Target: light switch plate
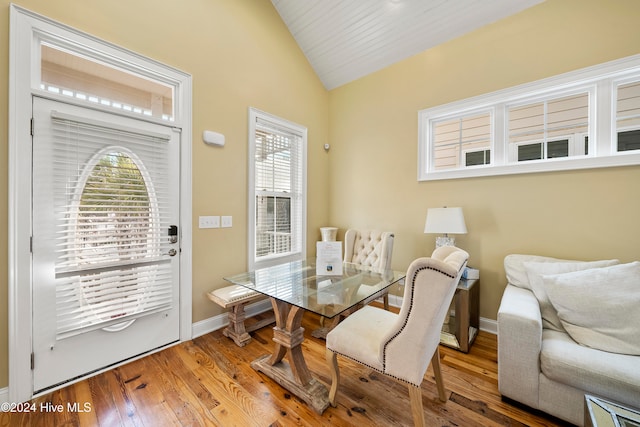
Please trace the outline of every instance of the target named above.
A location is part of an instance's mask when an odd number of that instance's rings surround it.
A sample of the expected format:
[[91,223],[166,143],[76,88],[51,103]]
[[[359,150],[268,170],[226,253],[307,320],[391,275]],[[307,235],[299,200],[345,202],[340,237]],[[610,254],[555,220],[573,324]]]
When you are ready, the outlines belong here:
[[232,227],[232,216],[221,216],[221,227],[224,228],[228,228]]
[[219,228],[220,226],[220,216],[200,216],[199,219],[199,227],[200,229],[209,228]]

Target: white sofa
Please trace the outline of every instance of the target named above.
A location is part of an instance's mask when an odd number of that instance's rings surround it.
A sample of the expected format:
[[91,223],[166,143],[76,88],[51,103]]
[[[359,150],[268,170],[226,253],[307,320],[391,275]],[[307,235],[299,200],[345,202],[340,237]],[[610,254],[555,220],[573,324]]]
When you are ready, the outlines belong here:
[[[505,258],[505,269],[508,283],[504,292],[498,313],[498,374],[499,390],[503,396],[580,426],[584,426],[584,394],[590,394],[635,407],[640,406],[640,355],[639,314],[640,278],[638,274],[640,263],[618,264],[616,260],[582,264],[578,262],[528,255],[510,255]],[[611,345],[629,345],[623,349],[624,353],[607,351],[580,344],[573,339],[582,340],[582,331],[565,322],[565,316],[570,318],[574,313],[565,310],[573,305],[572,312],[578,312],[585,306],[584,320],[589,323],[603,317],[607,321],[620,321],[620,329],[624,335]],[[631,281],[617,279],[603,295],[613,297],[620,288],[623,296],[614,302],[606,300],[601,306],[591,299],[596,281],[609,277],[602,273],[613,269],[632,268]],[[568,294],[558,296],[556,302],[556,289],[552,284],[564,281],[574,285],[578,279],[586,284],[584,294],[562,301]],[[600,338],[604,342],[610,339],[607,328]],[[554,292],[540,296],[540,282],[544,285],[541,289]],[[599,338],[587,329],[588,338]],[[561,326],[554,325],[560,319]]]

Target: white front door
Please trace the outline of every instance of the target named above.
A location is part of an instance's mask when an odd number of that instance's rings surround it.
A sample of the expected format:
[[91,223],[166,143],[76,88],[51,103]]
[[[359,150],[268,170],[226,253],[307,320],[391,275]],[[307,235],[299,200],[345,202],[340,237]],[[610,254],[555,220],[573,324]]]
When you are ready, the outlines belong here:
[[179,220],[180,132],[170,127],[41,98],[33,96],[33,197],[32,204],[33,332],[33,394],[179,340],[179,267],[180,261]]

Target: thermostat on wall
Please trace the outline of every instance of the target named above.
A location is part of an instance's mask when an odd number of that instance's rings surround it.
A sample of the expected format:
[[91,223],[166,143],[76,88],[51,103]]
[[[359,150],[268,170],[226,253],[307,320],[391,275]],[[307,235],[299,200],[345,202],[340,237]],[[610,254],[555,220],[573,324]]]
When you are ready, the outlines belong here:
[[225,136],[222,134],[217,132],[205,130],[203,133],[203,140],[206,144],[211,145],[220,146],[224,146],[225,142]]

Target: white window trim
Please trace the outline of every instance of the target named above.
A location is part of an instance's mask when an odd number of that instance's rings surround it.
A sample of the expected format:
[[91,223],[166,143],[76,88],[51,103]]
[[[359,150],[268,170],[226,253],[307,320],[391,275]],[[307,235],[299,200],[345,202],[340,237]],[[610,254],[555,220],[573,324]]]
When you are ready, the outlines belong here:
[[[633,165],[640,164],[640,151],[617,152],[616,145],[615,90],[617,85],[640,79],[640,54],[617,60],[483,95],[418,111],[419,132],[418,151],[418,181],[423,181],[501,175]],[[518,103],[527,103],[534,100],[574,93],[588,90],[590,96],[589,155],[585,156],[550,159],[540,161],[514,162],[509,160],[508,144],[506,136],[507,117],[506,108]],[[434,170],[431,157],[430,122],[467,115],[494,108],[492,119],[493,140],[491,145],[492,157],[490,165],[485,165],[438,171]]]
[[[39,89],[39,37],[49,37],[67,41],[75,46],[81,46],[88,51],[100,52],[103,58],[120,58],[136,73],[144,73],[153,78],[162,79],[176,87],[174,127],[179,127],[184,141],[192,141],[192,77],[188,74],[82,32],[13,4],[10,8],[9,85],[8,141],[9,147],[8,254],[8,281],[9,401],[19,402],[31,399],[33,390],[32,371],[30,366],[32,321],[31,286],[32,281],[30,240],[31,236],[31,197],[32,191],[31,172],[31,134],[32,94],[40,94],[47,98],[62,100],[69,103],[68,97],[45,92]],[[191,167],[192,151],[190,142],[181,145],[180,186],[181,195],[180,208],[181,259],[180,276],[180,341],[186,341],[192,338],[192,190]],[[112,109],[94,108],[113,113]]]
[[[250,271],[260,268],[297,260],[302,260],[306,258],[307,212],[307,128],[295,123],[257,109],[250,106],[249,111],[248,156],[248,169],[249,173],[248,180],[248,265]],[[302,181],[301,185],[302,191],[301,234],[302,239],[300,252],[292,253],[285,255],[277,255],[265,257],[258,262],[255,257],[256,247],[255,237],[256,233],[255,213],[256,207],[255,172],[255,144],[256,124],[258,118],[268,121],[288,129],[302,137]]]

